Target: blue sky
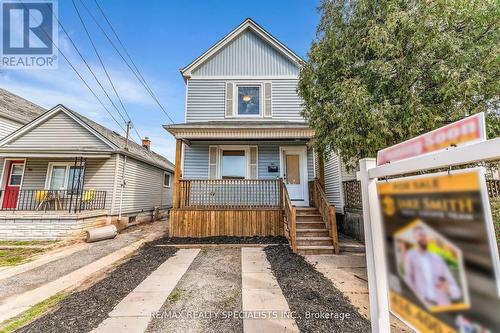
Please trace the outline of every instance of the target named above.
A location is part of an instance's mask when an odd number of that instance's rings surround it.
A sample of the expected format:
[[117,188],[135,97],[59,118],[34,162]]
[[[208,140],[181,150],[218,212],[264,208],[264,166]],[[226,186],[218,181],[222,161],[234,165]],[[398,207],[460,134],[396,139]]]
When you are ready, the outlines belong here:
[[[131,55],[163,105],[177,124],[184,121],[185,85],[178,70],[193,60],[234,28],[246,18],[250,17],[299,55],[305,57],[315,33],[319,18],[316,8],[319,1],[305,0],[262,1],[210,1],[206,0],[172,1],[142,1],[98,0]],[[47,108],[61,103],[117,131],[122,132],[60,56],[57,70],[1,70],[0,75],[0,86]],[[81,6],[80,0],[76,0],[106,65],[139,133],[152,139],[152,149],[173,161],[174,153],[174,139],[160,126],[170,122],[121,60]],[[107,82],[96,57],[70,0],[58,0],[60,20],[112,96],[112,91]],[[59,46],[105,102],[105,97],[62,31],[59,31]],[[82,0],[98,15],[94,0]],[[104,26],[104,19],[99,17]]]

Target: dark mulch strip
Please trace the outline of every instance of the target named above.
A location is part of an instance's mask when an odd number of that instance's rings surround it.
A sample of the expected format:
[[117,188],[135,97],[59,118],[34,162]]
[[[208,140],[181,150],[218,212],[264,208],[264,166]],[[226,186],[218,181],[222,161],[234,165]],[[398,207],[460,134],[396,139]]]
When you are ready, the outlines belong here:
[[[370,331],[370,322],[360,315],[344,295],[325,277],[320,273],[300,255],[292,253],[289,247],[279,246],[267,246],[265,251],[273,272],[292,311],[297,315],[296,322],[301,332],[360,332],[364,333]],[[314,314],[328,313],[335,317],[330,319],[307,318],[307,313]],[[344,315],[344,320],[340,319],[340,315]]]
[[176,237],[164,238],[158,241],[161,244],[287,244],[287,239],[282,236],[259,236],[245,237],[223,236],[214,236],[212,237],[199,238],[183,237]]
[[109,312],[127,295],[151,273],[176,252],[175,248],[154,246],[155,242],[147,243],[129,260],[120,265],[105,278],[85,290],[71,294],[60,303],[58,309],[17,330],[17,332],[42,332],[47,333],[52,332],[56,333],[67,332],[89,332],[107,318]]

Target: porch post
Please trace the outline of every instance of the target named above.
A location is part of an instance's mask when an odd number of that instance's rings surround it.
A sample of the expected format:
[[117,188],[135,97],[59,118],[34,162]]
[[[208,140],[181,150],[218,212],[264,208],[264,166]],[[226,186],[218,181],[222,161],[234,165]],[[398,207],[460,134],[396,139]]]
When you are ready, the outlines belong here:
[[180,180],[181,164],[182,146],[182,142],[179,138],[178,140],[177,138],[176,143],[175,164],[173,192],[173,208],[179,208],[180,206]]

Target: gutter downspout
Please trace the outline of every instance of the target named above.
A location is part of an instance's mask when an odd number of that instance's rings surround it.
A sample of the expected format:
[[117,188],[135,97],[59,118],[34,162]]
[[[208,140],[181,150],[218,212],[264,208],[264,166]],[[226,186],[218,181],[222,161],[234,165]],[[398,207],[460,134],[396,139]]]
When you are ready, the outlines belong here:
[[[128,156],[124,155],[124,160],[122,170],[122,176],[120,196],[119,208],[119,212],[118,221],[121,221],[122,215],[122,214],[123,192],[126,185],[125,174],[126,165],[127,161],[127,157]],[[131,125],[131,121],[127,121],[126,136],[126,140],[124,150],[128,151],[129,132],[130,130]]]

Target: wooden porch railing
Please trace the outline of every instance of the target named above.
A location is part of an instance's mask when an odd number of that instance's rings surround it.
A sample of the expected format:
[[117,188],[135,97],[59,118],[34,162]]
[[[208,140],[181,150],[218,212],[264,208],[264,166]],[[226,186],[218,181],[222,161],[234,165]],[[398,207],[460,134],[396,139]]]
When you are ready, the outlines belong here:
[[326,224],[333,242],[335,254],[339,254],[339,243],[338,238],[336,218],[335,211],[335,207],[329,202],[319,181],[317,179],[312,182],[312,199],[313,204],[319,211],[325,224]]
[[280,181],[281,195],[282,199],[281,200],[284,213],[285,235],[288,240],[293,252],[296,253],[297,251],[297,243],[296,220],[296,208],[292,205],[285,183],[282,181]]
[[183,179],[179,181],[179,208],[208,209],[243,209],[266,208],[281,208],[280,197],[280,186],[281,180],[277,179],[263,180],[237,179],[192,180]]

